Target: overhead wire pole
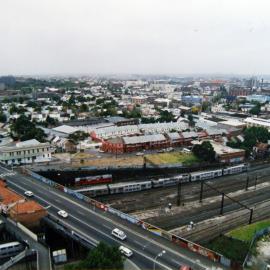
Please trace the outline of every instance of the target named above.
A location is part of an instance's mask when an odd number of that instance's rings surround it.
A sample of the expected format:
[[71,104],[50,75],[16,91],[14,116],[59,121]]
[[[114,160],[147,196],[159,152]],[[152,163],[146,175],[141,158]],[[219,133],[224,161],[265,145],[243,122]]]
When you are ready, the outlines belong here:
[[217,189],[206,183],[203,183],[207,186],[213,190],[215,190],[217,192],[222,194],[223,195],[222,198],[223,202],[222,203],[222,209],[223,207],[222,211],[220,211],[223,215],[224,203],[224,197],[225,197],[238,204],[244,208],[250,211],[249,224],[253,223],[252,222],[253,214],[253,209],[248,207],[240,202],[236,200],[222,192],[221,192]]
[[245,189],[247,192],[249,185],[249,175],[247,173],[246,185]]
[[204,182],[205,181],[201,180],[201,186],[200,193],[200,197],[199,202],[202,203],[203,195],[203,186]]
[[222,192],[221,206],[220,211],[220,215],[223,215],[224,202],[224,198],[225,194],[223,193]]
[[178,186],[177,202],[177,206],[180,206],[181,202],[181,187],[182,189],[181,185],[182,185],[181,181],[179,181]]

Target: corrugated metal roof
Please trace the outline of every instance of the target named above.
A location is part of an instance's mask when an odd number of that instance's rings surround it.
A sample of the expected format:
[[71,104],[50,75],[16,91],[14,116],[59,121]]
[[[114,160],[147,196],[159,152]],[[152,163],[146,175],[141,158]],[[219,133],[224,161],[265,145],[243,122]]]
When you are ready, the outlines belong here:
[[163,141],[167,139],[161,134],[156,134],[154,135],[137,136],[129,137],[123,137],[123,140],[125,144],[130,144],[145,143],[150,142]]
[[182,137],[178,134],[180,133],[174,132],[170,133],[167,133],[167,136],[172,140],[182,139],[180,138]]
[[199,135],[195,132],[191,131],[192,132],[182,132],[182,136],[186,139],[187,138],[197,138],[198,136]]

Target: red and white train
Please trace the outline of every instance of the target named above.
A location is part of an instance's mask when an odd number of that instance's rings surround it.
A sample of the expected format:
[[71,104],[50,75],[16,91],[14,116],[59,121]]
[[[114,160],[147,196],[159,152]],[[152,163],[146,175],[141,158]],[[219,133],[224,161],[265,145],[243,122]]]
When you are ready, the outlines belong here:
[[75,178],[75,185],[76,187],[81,186],[91,185],[100,184],[105,184],[112,183],[112,176],[111,174],[107,174],[105,175],[87,176],[83,177]]

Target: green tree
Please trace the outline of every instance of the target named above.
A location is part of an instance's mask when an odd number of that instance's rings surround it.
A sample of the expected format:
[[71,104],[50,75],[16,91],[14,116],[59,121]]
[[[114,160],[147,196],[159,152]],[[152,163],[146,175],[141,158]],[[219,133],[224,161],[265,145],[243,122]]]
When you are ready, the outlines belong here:
[[257,142],[267,143],[270,138],[270,134],[266,128],[260,127],[249,127],[251,128],[246,128],[244,132],[244,141],[243,145],[248,148],[251,149],[254,147]]
[[68,136],[68,139],[72,140],[73,142],[77,144],[80,140],[83,140],[89,137],[89,134],[85,132],[81,131],[77,131],[73,133]]
[[36,128],[35,124],[31,121],[25,115],[21,115],[20,117],[11,124],[11,133],[12,137],[17,138],[23,141],[26,140],[32,139],[36,139],[41,142],[43,142],[45,138],[45,134],[43,130],[39,128]]
[[51,126],[55,126],[58,122],[57,120],[53,118],[48,115],[45,121],[46,121],[47,125]]
[[5,123],[7,120],[7,119],[6,115],[2,112],[0,112],[0,121],[1,123]]
[[88,112],[89,110],[89,108],[87,104],[83,103],[82,105],[81,103],[80,109],[79,107],[80,112]]
[[195,124],[194,119],[192,114],[188,114],[189,125],[192,126],[196,125]]
[[195,155],[202,160],[211,162],[215,160],[215,156],[216,154],[213,147],[209,141],[205,141],[201,143],[203,144],[196,144],[193,148],[193,150],[192,150]]
[[259,115],[261,110],[261,108],[260,104],[256,104],[250,111],[251,114],[255,115]]
[[159,121],[162,122],[171,122],[175,121],[174,115],[170,112],[166,110],[161,110],[160,112],[160,116]]
[[123,268],[124,259],[123,258],[120,251],[119,251],[118,247],[114,246],[113,247],[106,244],[102,242],[100,242],[97,247],[91,250],[88,255],[86,259],[76,264],[69,265],[65,266],[65,270],[92,270],[90,269],[97,270],[109,269],[114,270],[122,270]]

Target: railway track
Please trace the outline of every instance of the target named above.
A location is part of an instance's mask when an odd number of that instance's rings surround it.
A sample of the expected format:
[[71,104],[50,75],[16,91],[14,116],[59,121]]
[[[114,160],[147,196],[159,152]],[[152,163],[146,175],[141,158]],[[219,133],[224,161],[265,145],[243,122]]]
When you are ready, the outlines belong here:
[[[118,209],[125,212],[131,213],[135,211],[142,210],[153,209],[159,207],[163,207],[170,203],[175,206],[177,199],[177,186],[172,186],[170,187],[153,189],[140,192],[125,194],[118,194],[105,196],[98,198],[103,202],[109,204]],[[218,178],[213,180],[207,181],[210,185],[217,189],[226,194],[238,190],[246,188],[247,176],[246,172],[241,174],[228,176]],[[185,203],[198,200],[200,192],[200,182],[182,183],[181,202]],[[254,170],[249,172],[249,179],[250,177],[249,185],[251,186],[255,184],[255,175],[260,173],[259,178],[258,176],[257,185],[268,181],[268,176],[270,173],[270,168],[265,172],[261,172],[261,168],[260,170]],[[205,186],[203,196],[205,198],[209,198],[218,194]]]

